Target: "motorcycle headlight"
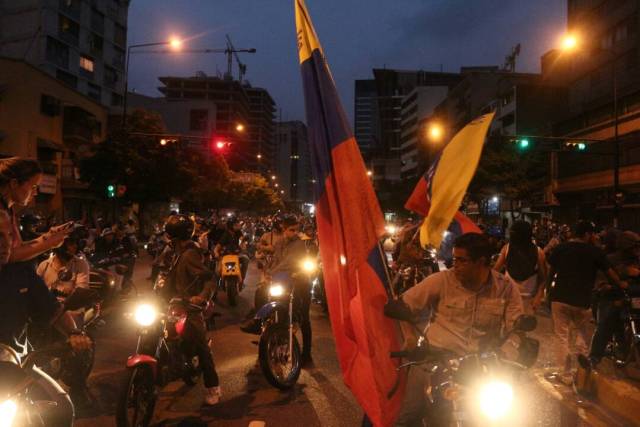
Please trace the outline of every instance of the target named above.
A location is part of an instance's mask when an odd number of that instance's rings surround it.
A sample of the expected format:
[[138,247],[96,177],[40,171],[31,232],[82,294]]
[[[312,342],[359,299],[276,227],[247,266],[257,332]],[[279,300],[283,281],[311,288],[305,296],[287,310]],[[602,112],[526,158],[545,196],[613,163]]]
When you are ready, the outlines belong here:
[[136,308],[134,316],[135,319],[138,324],[145,327],[149,326],[154,323],[157,315],[155,308],[149,304],[141,304]]
[[302,267],[303,271],[307,273],[311,273],[315,272],[317,267],[317,263],[312,259],[308,258],[305,258],[302,263]]
[[0,404],[0,427],[11,427],[17,412],[17,405],[15,401],[11,400],[6,400]]
[[481,412],[490,419],[494,420],[498,420],[504,417],[510,410],[514,399],[512,386],[506,383],[499,381],[492,381],[480,387],[478,397],[478,401]]
[[144,244],[144,249],[147,250],[148,248],[148,244]]
[[279,284],[273,284],[269,289],[269,293],[271,297],[279,297],[283,295],[285,290],[283,286]]

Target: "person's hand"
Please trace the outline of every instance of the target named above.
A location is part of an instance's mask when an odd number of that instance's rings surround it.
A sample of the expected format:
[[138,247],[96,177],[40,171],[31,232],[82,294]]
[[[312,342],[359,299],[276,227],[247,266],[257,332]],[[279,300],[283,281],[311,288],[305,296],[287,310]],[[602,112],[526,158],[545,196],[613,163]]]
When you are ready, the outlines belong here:
[[73,334],[69,336],[68,342],[74,353],[82,352],[87,351],[91,349],[92,343],[91,339],[87,335],[81,334]]
[[58,226],[52,226],[49,230],[50,233],[54,233],[63,232],[67,233],[71,231],[73,229],[74,221],[70,221],[66,223]]
[[64,230],[59,231],[55,232],[50,231],[46,233],[42,236],[43,241],[46,241],[47,247],[52,248],[59,247],[63,243],[69,232],[70,231]]
[[205,300],[202,296],[196,295],[198,296],[192,296],[189,301],[190,301],[191,304],[196,305],[204,305],[205,301]]

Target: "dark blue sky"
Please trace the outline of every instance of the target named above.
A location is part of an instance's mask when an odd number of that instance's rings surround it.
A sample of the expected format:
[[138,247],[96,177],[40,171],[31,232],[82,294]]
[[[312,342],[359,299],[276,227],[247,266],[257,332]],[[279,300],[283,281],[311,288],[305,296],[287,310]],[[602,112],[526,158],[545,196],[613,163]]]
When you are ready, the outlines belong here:
[[[566,25],[566,0],[307,0],[307,4],[347,112],[352,117],[354,80],[372,77],[371,69],[375,67],[434,70],[457,71],[464,65],[501,65],[512,46],[519,42],[523,45],[516,71],[538,72],[540,55],[555,46]],[[172,33],[189,39],[187,45],[191,48],[224,48],[225,34],[229,34],[237,48],[255,47],[258,53],[242,55],[242,59],[248,66],[247,78],[253,85],[267,88],[282,111],[283,120],[304,119],[304,108],[295,41],[295,26],[292,0],[132,0],[129,13],[129,44],[163,41]],[[222,54],[205,54],[159,55],[137,54],[132,56],[129,88],[148,95],[157,96],[158,75],[192,76],[198,69],[210,75],[226,71],[226,57]]]

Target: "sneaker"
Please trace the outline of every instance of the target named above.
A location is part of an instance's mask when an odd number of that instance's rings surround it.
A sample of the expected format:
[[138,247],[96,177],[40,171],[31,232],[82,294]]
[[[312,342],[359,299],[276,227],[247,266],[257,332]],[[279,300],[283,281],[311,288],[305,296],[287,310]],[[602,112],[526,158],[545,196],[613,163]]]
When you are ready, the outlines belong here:
[[221,388],[220,386],[216,386],[214,387],[206,388],[205,391],[204,403],[207,405],[212,406],[218,404],[221,398],[222,394]]

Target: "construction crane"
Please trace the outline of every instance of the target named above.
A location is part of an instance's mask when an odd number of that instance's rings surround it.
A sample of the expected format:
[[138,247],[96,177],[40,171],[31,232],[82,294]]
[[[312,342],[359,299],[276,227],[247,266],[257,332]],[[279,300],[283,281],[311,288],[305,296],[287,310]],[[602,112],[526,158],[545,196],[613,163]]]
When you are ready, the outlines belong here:
[[[255,53],[257,49],[253,48],[245,50],[239,50],[235,49],[233,45],[229,35],[226,33],[227,45],[227,50],[232,53],[235,57],[238,64],[239,73],[238,78],[239,82],[242,83],[245,74],[247,69],[246,64],[242,63],[240,60],[238,53],[239,52]],[[231,75],[231,61],[229,55],[228,71]]]
[[505,58],[505,62],[503,66],[503,70],[509,72],[515,72],[516,64],[516,60],[520,53],[521,47],[520,43],[517,44],[517,45],[513,47],[511,53],[506,56]]
[[[227,34],[227,47],[223,49],[218,48],[198,49],[180,49],[179,53],[224,53],[227,57],[227,73],[225,74],[225,78],[233,79],[232,73],[233,57],[235,55],[239,68],[239,81],[242,82],[243,77],[246,72],[246,65],[241,62],[237,53],[256,53],[256,48],[245,48],[237,49],[233,47],[230,37]],[[173,51],[165,50],[152,50],[146,51],[140,50],[135,53],[174,53]]]

